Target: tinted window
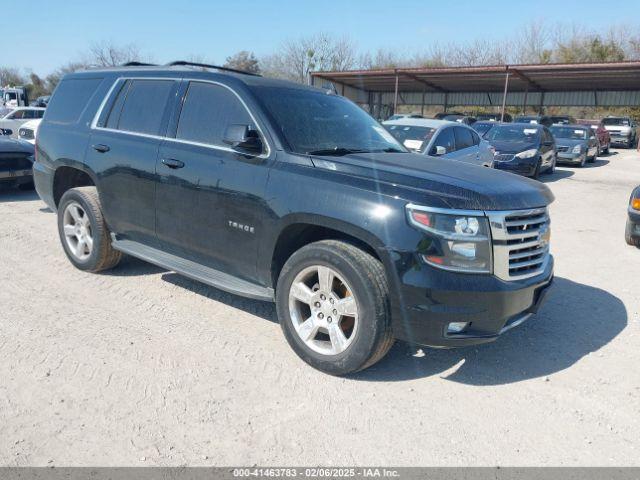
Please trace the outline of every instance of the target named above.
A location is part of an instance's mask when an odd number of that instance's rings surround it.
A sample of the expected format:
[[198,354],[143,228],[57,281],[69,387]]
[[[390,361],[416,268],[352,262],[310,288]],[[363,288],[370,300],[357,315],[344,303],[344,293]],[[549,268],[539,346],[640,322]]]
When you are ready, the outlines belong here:
[[430,152],[432,155],[436,153],[436,147],[440,146],[444,147],[447,153],[453,152],[455,149],[455,142],[454,137],[453,128],[446,128],[439,133],[436,138],[433,146]]
[[35,111],[35,118],[43,118],[44,114],[44,110],[39,110]]
[[255,126],[247,110],[233,92],[222,86],[198,82],[192,82],[189,86],[180,116],[176,137],[180,139],[213,145],[224,145],[223,137],[227,127],[232,124],[250,125]]
[[132,80],[123,105],[119,119],[117,128],[121,130],[152,135],[159,135],[162,123],[163,116],[172,87],[174,83],[172,80]]
[[479,134],[483,136],[495,125],[494,123],[484,122],[476,122],[473,126],[473,127]]
[[456,150],[460,150],[474,146],[474,140],[470,130],[465,128],[456,127],[452,129],[455,131],[456,145]]
[[73,79],[63,80],[57,87],[47,110],[47,121],[60,124],[70,124],[78,121],[87,104],[97,89],[102,80],[101,78],[88,78],[86,79]]
[[115,129],[117,128],[120,115],[131,82],[126,80],[120,87],[120,89],[108,115],[107,121],[105,126],[108,128]]
[[551,131],[556,138],[574,139],[578,140],[583,139],[587,139],[589,136],[589,132],[590,130],[571,127],[552,127]]

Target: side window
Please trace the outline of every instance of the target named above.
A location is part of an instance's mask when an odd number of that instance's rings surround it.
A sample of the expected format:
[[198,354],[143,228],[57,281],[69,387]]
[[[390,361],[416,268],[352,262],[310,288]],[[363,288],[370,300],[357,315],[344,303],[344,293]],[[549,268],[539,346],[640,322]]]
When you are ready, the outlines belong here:
[[16,111],[7,118],[15,120],[20,120],[25,118],[25,111],[23,110],[18,110]]
[[470,130],[473,140],[473,144],[475,145],[479,145],[481,141],[481,140],[478,134],[474,131],[472,131]]
[[474,146],[473,138],[470,130],[462,127],[454,127],[453,129],[455,133],[456,145],[456,150],[460,150],[468,148]]
[[437,135],[430,153],[432,155],[436,153],[436,147],[440,146],[445,147],[446,153],[452,153],[455,149],[455,141],[454,137],[453,128],[446,128]]
[[43,118],[45,110],[38,110],[36,111],[35,112],[35,118],[37,118],[39,119]]
[[36,111],[34,110],[27,110],[26,109],[24,118],[27,119],[32,119],[37,118]]
[[117,129],[126,131],[152,135],[159,135],[165,110],[174,81],[172,80],[132,80],[122,107],[117,124]]
[[108,115],[107,120],[104,126],[111,129],[117,129],[118,123],[124,102],[131,82],[127,81],[122,84],[115,100],[112,105]]
[[247,110],[233,92],[223,86],[194,81],[189,85],[180,115],[176,136],[177,139],[191,141],[211,145],[224,146],[223,139],[226,128],[232,124],[253,125],[253,122]]
[[57,86],[49,104],[47,108],[47,122],[62,124],[71,124],[77,122],[82,114],[88,103],[102,81],[102,78],[79,78],[64,80]]

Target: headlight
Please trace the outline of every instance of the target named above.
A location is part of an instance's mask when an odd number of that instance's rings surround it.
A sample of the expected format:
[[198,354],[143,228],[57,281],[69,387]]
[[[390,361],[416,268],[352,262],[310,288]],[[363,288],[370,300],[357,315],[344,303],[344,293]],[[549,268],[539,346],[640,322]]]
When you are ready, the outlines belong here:
[[572,153],[581,153],[582,149],[582,146],[578,144],[579,145],[575,145],[572,151]]
[[519,153],[514,156],[521,159],[526,159],[535,157],[538,153],[538,149],[531,149]]
[[488,219],[480,212],[469,211],[441,210],[418,206],[411,204],[407,206],[408,219],[411,225],[426,233],[425,238],[418,246],[418,253],[425,262],[435,267],[448,270],[472,273],[492,273],[492,252]]

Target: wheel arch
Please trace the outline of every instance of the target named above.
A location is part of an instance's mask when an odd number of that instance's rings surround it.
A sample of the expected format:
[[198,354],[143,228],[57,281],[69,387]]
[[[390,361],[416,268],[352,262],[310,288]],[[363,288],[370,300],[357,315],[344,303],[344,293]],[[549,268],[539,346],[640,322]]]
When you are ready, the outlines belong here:
[[60,164],[55,170],[53,178],[53,185],[52,190],[54,203],[58,208],[60,200],[66,191],[72,188],[86,186],[97,186],[97,178],[94,172],[77,164],[64,162]]
[[344,221],[317,215],[294,214],[285,218],[281,229],[273,240],[271,248],[268,250],[270,262],[268,266],[272,283],[275,287],[280,272],[286,261],[293,253],[304,246],[317,241],[331,239],[344,241],[355,245],[381,261],[388,276],[390,262],[383,242],[374,234],[362,228]]

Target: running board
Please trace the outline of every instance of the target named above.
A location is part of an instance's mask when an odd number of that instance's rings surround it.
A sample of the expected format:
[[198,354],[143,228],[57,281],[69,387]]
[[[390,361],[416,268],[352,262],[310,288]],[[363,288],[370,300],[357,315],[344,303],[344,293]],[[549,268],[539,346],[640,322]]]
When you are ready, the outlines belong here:
[[112,233],[112,247],[119,251],[198,281],[233,294],[254,299],[269,301],[274,301],[274,289],[263,287],[191,261],[130,240],[117,240]]

